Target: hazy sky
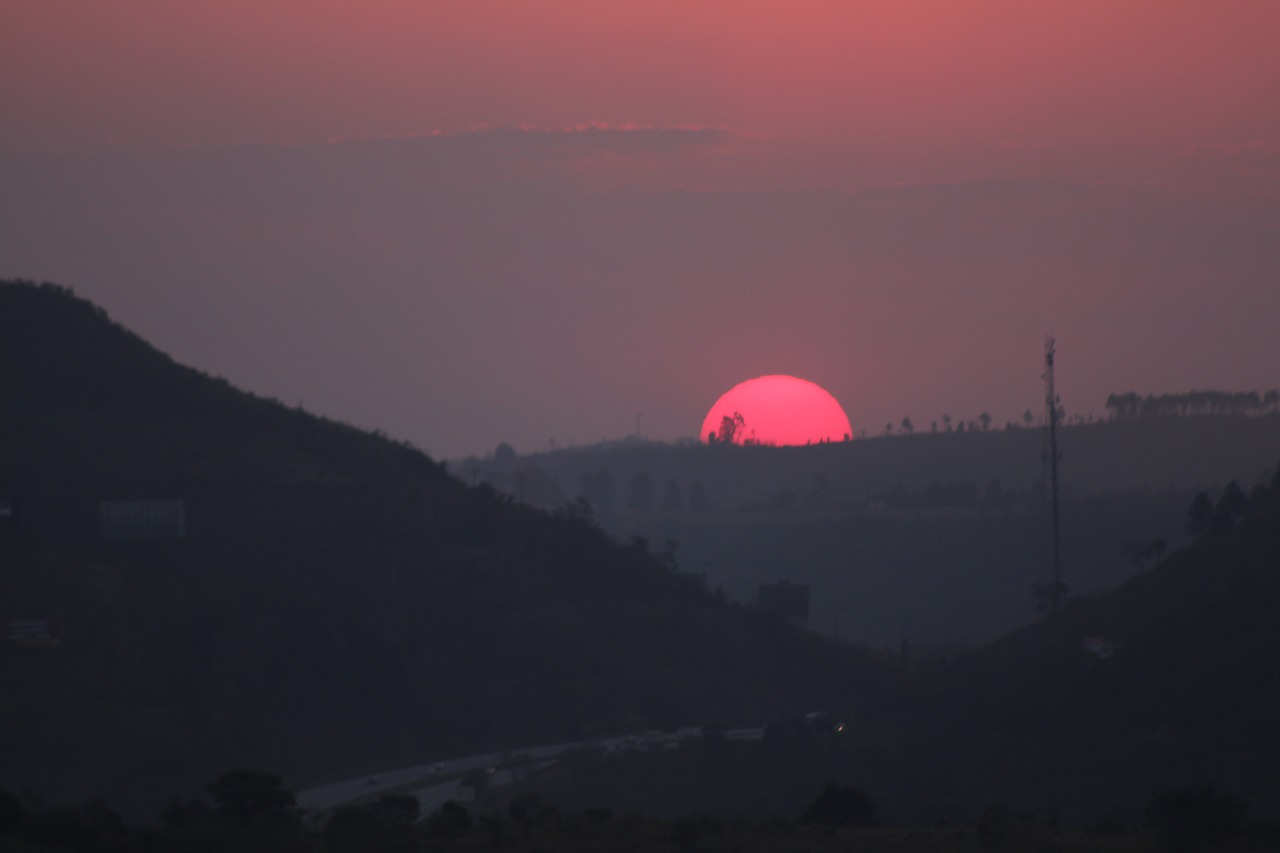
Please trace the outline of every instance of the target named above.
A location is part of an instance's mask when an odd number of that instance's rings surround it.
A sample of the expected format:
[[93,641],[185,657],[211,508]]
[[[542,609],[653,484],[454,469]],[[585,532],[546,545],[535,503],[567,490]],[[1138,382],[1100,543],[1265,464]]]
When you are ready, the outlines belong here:
[[523,451],[622,436],[636,429],[661,440],[695,436],[707,408],[734,383],[759,374],[792,373],[826,386],[844,405],[856,430],[990,412],[998,425],[1041,406],[1039,375],[1044,334],[1059,338],[1059,387],[1068,412],[1100,412],[1107,393],[1280,386],[1280,3],[1272,1],[834,0],[827,2],[536,0],[77,3],[0,0],[0,274],[68,284],[176,358],[269,397],[411,440],[441,458],[487,452],[504,439]]

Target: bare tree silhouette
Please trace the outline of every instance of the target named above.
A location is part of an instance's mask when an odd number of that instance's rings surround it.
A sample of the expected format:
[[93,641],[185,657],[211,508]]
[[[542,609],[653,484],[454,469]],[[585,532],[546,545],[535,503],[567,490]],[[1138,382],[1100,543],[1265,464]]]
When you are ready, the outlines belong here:
[[744,435],[743,431],[745,424],[745,420],[741,412],[735,411],[732,416],[723,416],[718,430],[711,443],[722,444],[733,444],[736,438]]

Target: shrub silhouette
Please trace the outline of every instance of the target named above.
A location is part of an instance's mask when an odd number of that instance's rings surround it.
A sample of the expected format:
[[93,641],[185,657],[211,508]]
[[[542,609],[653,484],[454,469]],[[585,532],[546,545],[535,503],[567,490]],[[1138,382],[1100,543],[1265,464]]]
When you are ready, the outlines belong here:
[[386,794],[373,803],[343,806],[335,810],[325,825],[324,832],[326,849],[333,851],[351,851],[413,849],[414,826],[420,814],[420,805],[415,797],[403,794]]
[[1246,826],[1248,809],[1244,801],[1234,796],[1218,792],[1212,785],[1177,788],[1157,793],[1146,807],[1145,817],[1155,830],[1160,849],[1174,853],[1194,853],[1237,836]]
[[832,825],[870,825],[875,809],[875,803],[865,792],[854,786],[843,787],[829,781],[818,796],[808,807],[802,817],[802,822]]
[[449,800],[444,803],[441,808],[427,819],[427,831],[430,836],[436,838],[453,838],[464,834],[472,828],[472,819],[465,807],[453,800]]
[[0,788],[0,837],[16,835],[23,823],[25,815],[25,811],[19,798],[7,790]]
[[295,802],[293,791],[283,788],[282,779],[276,775],[245,769],[228,772],[206,787],[213,798],[219,815],[230,821],[247,821],[262,818],[290,816]]

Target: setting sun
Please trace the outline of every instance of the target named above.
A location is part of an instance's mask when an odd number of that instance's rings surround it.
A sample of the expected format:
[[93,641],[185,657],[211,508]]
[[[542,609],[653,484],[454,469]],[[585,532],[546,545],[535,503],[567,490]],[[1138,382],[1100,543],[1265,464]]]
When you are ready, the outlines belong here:
[[741,382],[719,398],[705,416],[700,434],[703,439],[713,443],[758,444],[784,446],[846,440],[852,436],[850,421],[838,401],[827,391],[814,383],[788,375],[768,375]]

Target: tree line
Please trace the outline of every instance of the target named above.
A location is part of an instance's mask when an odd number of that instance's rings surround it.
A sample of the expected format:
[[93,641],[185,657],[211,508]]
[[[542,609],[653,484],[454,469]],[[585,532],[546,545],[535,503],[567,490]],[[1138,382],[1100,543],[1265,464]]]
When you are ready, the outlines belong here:
[[[610,808],[593,807],[578,814],[564,813],[532,791],[512,796],[506,806],[468,807],[452,800],[425,816],[416,797],[402,793],[382,794],[378,799],[339,807],[325,814],[298,809],[294,794],[275,774],[241,770],[226,774],[206,788],[213,802],[200,798],[171,800],[156,823],[139,825],[125,819],[99,799],[79,808],[36,806],[0,789],[0,847],[6,850],[100,853],[353,853],[376,851],[504,850],[570,849],[837,851],[890,837],[877,832],[877,803],[861,788],[828,782],[797,818],[679,817],[665,820],[633,814],[615,816]],[[1159,790],[1148,801],[1138,828],[1107,821],[1067,834],[1051,814],[1047,821],[996,802],[983,810],[972,828],[912,829],[916,842],[903,850],[1027,849],[1152,850],[1185,853],[1229,849],[1275,849],[1277,825],[1252,821],[1247,800],[1205,784]]]
[[1280,495],[1280,465],[1277,465],[1269,486],[1264,482],[1257,483],[1247,495],[1237,481],[1231,481],[1222,491],[1215,504],[1207,492],[1201,492],[1195,496],[1188,510],[1185,527],[1188,535],[1196,537],[1211,533],[1225,533],[1235,530],[1248,523],[1251,515],[1274,496]]
[[1104,406],[1114,421],[1148,417],[1208,415],[1255,416],[1280,413],[1280,390],[1273,389],[1262,393],[1256,391],[1242,392],[1226,392],[1213,390],[1197,391],[1175,394],[1148,395],[1144,397],[1132,392],[1109,395]]

